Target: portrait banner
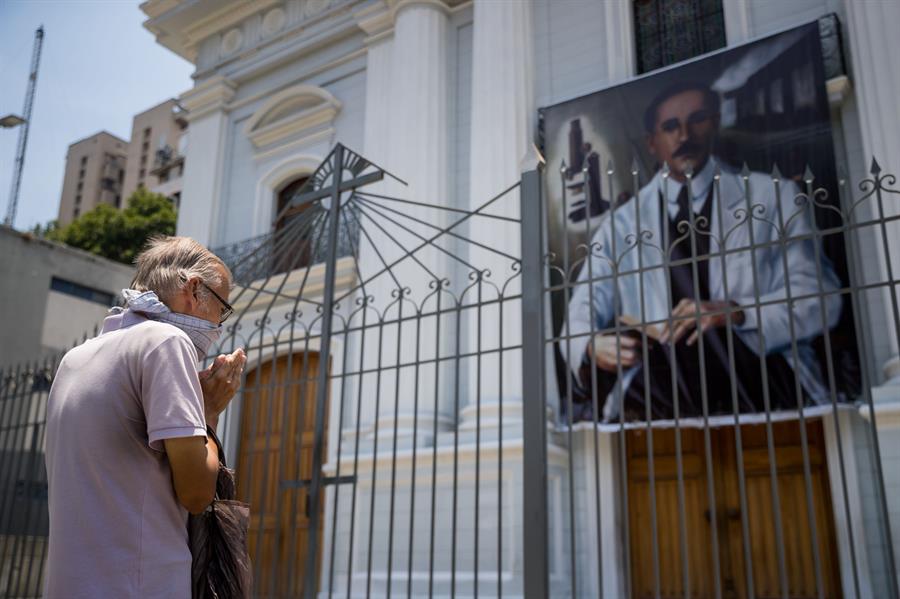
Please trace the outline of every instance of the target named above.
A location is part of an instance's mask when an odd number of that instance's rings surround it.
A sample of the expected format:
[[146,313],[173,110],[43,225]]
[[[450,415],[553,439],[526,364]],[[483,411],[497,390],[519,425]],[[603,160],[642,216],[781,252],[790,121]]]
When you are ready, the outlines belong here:
[[551,276],[554,343],[561,412],[576,421],[593,421],[607,427],[694,425],[752,422],[819,414],[854,400],[860,383],[838,182],[818,21],[785,32],[664,69],[603,90],[540,110]]

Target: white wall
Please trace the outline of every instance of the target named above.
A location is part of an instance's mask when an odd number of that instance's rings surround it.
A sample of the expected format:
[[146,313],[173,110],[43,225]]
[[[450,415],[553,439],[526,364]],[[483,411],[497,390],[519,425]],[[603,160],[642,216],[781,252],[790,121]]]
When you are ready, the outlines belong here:
[[605,38],[607,34],[604,3],[575,0],[534,0],[533,18],[535,34],[535,79],[537,106],[542,107],[594,91],[611,83],[608,75]]

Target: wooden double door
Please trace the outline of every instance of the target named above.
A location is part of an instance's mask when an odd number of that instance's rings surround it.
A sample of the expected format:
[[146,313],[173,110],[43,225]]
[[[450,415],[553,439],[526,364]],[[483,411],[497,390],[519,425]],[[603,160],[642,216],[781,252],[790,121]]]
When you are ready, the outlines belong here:
[[[680,524],[675,430],[661,428],[653,431],[657,539],[653,540],[647,434],[645,430],[627,431],[629,535],[632,593],[634,597],[655,597],[653,543],[658,545],[660,596],[683,598],[687,587],[692,597],[715,597],[713,527],[715,517],[721,591],[725,598],[747,597],[747,565],[752,565],[753,590],[755,597],[782,597],[770,464],[765,425],[741,426],[741,435],[748,529],[749,557],[745,551],[735,431],[733,427],[710,429],[712,476],[707,471],[703,429],[681,430],[684,507],[684,527]],[[815,553],[803,461],[799,421],[773,423],[778,499],[788,596],[792,598],[819,597],[814,565]],[[824,597],[841,597],[841,592],[822,421],[807,422],[812,507]],[[687,544],[688,580],[683,576],[683,534]],[[709,484],[714,492],[714,511],[710,503]]]
[[250,556],[253,561],[256,597],[298,597],[303,589],[309,535],[308,490],[299,486],[297,482],[311,479],[316,409],[316,380],[319,364],[318,353],[307,353],[281,357],[265,363],[248,374],[242,396],[241,427],[236,474],[239,498],[251,504],[251,521],[249,539]]

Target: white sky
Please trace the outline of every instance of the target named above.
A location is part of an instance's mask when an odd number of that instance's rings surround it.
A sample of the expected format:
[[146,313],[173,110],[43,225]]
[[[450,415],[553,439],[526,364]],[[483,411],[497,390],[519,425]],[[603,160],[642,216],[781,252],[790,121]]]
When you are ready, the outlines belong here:
[[[138,0],[0,0],[0,116],[11,113],[22,114],[35,30],[43,23],[45,34],[15,228],[24,230],[56,218],[68,145],[103,129],[128,141],[133,115],[169,98],[177,96],[191,87],[192,65],[155,42],[154,36],[141,26],[146,16],[139,10]],[[19,129],[0,129],[0,221],[6,215]]]

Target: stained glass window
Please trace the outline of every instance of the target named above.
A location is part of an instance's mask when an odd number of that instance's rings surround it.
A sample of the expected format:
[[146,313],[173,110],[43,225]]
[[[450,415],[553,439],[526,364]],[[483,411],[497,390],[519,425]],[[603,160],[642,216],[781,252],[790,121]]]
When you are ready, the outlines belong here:
[[726,42],[723,8],[721,0],[633,0],[638,73],[644,73],[724,47]]

